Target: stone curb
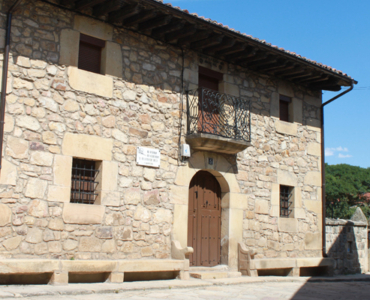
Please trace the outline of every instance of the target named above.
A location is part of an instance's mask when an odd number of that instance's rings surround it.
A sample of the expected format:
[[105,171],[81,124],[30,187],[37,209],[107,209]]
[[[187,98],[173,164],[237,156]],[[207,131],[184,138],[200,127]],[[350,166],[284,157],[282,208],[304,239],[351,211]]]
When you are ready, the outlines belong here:
[[198,288],[210,286],[222,286],[248,284],[258,284],[270,282],[313,282],[317,283],[348,282],[360,281],[358,282],[370,281],[370,274],[354,275],[331,277],[299,277],[295,278],[289,277],[247,277],[231,278],[208,280],[193,279],[185,281],[179,280],[174,280],[142,282],[126,282],[122,284],[101,283],[87,284],[71,284],[64,286],[39,285],[9,286],[0,286],[0,299],[5,299],[29,297],[54,296],[65,295],[63,296],[74,295],[103,294],[122,293],[132,291],[141,291],[168,289],[175,289]]

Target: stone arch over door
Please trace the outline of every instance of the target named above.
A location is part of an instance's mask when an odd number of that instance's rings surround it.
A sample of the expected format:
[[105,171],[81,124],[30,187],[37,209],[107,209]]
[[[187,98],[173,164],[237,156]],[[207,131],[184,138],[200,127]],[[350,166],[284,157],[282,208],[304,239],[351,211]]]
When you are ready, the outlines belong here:
[[232,269],[237,269],[238,265],[238,243],[242,241],[244,210],[248,209],[248,200],[247,195],[241,193],[238,182],[236,178],[235,166],[222,155],[209,152],[199,151],[193,153],[187,165],[179,166],[174,184],[171,187],[170,200],[174,205],[174,219],[172,233],[172,238],[179,241],[182,247],[187,247],[188,229],[188,210],[189,188],[190,182],[193,177],[198,171],[202,170],[210,172],[217,180],[221,188],[221,205],[222,209],[221,216],[222,223],[221,230],[221,264],[227,265]]

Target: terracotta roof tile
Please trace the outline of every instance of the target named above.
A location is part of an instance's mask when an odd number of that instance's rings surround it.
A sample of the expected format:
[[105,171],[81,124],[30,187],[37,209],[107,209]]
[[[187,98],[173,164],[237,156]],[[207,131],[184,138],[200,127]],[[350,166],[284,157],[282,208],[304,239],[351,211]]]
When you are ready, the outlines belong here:
[[[177,6],[175,7],[170,3],[163,4],[168,6],[202,20],[218,26],[222,28],[233,32],[241,35],[255,41],[290,55],[310,63],[326,69],[330,71],[339,75],[345,76],[353,80],[352,78],[345,73],[341,71],[326,65],[307,58],[303,56],[299,55],[294,52],[285,49],[281,47],[276,46],[266,42],[265,40],[261,40],[245,33],[242,33],[228,26],[211,19],[201,16],[199,17],[197,13],[189,13],[189,10],[183,9]],[[151,0],[161,3],[163,3],[163,0]]]

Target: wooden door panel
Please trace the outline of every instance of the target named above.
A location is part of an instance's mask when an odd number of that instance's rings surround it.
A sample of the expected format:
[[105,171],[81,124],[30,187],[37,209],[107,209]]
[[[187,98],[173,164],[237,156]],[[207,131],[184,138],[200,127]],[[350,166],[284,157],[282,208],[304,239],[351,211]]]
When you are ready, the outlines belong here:
[[189,196],[189,216],[188,220],[189,224],[188,245],[194,248],[194,252],[190,257],[190,264],[200,266],[213,266],[220,263],[220,255],[221,211],[220,200],[221,192],[220,187],[215,177],[208,172],[200,171],[193,178],[190,185]]
[[216,215],[211,215],[210,218],[211,218],[211,222],[213,225],[213,226],[210,230],[209,244],[210,252],[210,264],[213,266],[218,264],[218,256],[219,252],[218,241],[218,229],[219,231],[218,224],[218,216]]
[[[188,245],[191,247],[196,248],[196,240],[195,242],[196,235],[195,231],[197,227],[196,222],[196,202],[195,191],[196,187],[194,186],[190,188],[189,193],[189,197],[188,224]],[[189,256],[190,264],[196,264],[196,256],[192,254]]]
[[202,215],[201,218],[201,230],[200,228],[202,242],[201,243],[201,265],[204,266],[208,266],[209,264],[209,233],[210,221],[207,215]]
[[196,265],[199,266],[201,265],[202,258],[201,260],[202,235],[199,233],[202,227],[202,220],[200,212],[201,206],[200,208],[200,203],[204,202],[203,201],[203,197],[202,184],[198,184],[202,183],[202,179],[197,179],[198,183],[196,187],[196,211],[197,209],[196,216],[196,227],[194,231],[196,236],[197,249],[196,254]]

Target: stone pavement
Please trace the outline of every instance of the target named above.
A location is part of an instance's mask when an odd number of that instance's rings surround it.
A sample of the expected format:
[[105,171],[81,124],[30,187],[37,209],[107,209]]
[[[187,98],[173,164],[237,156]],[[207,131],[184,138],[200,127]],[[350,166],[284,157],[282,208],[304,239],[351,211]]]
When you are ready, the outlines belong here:
[[296,300],[331,299],[370,299],[370,274],[354,275],[330,277],[299,277],[295,278],[289,277],[248,277],[208,280],[192,279],[188,281],[173,280],[138,282],[126,282],[122,284],[97,283],[91,284],[70,284],[66,286],[34,285],[22,286],[18,285],[8,286],[0,286],[0,299],[12,299],[17,298],[33,300],[37,298],[39,300],[55,299],[72,300],[96,300],[107,299],[111,300],[124,299],[138,300],[149,299],[179,299],[183,300],[192,299],[236,299],[271,300],[292,299]]

